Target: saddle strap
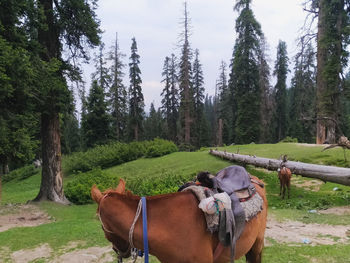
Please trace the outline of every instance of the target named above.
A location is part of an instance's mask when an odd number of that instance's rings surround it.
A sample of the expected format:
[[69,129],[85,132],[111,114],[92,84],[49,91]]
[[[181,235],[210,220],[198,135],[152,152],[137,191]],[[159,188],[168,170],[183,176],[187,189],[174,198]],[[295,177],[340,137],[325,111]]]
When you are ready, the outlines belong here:
[[217,260],[221,255],[223,252],[225,247],[223,246],[221,242],[218,242],[218,244],[214,252],[214,262],[217,261]]

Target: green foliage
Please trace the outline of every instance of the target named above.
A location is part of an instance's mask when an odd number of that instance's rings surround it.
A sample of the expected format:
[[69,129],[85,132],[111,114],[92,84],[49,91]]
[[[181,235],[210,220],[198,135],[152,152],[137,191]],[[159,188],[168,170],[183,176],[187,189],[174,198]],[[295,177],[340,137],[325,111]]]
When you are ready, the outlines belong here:
[[119,181],[118,178],[108,175],[99,168],[97,168],[86,173],[82,173],[75,175],[74,180],[68,182],[65,188],[65,194],[68,199],[72,202],[79,205],[91,203],[93,202],[90,192],[91,188],[94,184],[101,190],[103,191],[109,188],[117,187]]
[[146,157],[159,157],[173,152],[177,152],[178,150],[177,146],[173,143],[173,142],[157,138],[155,139],[149,143],[146,151],[145,154]]
[[18,181],[26,179],[38,173],[39,173],[40,169],[35,168],[34,165],[28,165],[21,168],[14,170],[7,174],[4,174],[2,177],[2,181],[5,183],[11,181]]
[[277,82],[275,86],[275,92],[274,101],[275,107],[274,116],[273,120],[274,120],[272,135],[273,135],[273,141],[278,141],[282,139],[286,135],[287,127],[287,92],[286,90],[287,86],[286,82],[288,71],[288,64],[287,47],[285,41],[279,41],[277,49],[277,56],[275,64],[275,68],[273,73],[277,78]]
[[142,123],[144,115],[144,98],[141,85],[142,84],[141,75],[141,71],[139,67],[140,57],[137,52],[138,52],[136,40],[134,37],[132,40],[130,61],[129,66],[129,76],[130,80],[129,95],[129,127],[130,139],[138,141],[140,138],[140,134],[142,131]]
[[173,142],[160,139],[154,139],[153,141],[133,142],[128,144],[124,143],[116,142],[105,145],[97,146],[88,150],[85,152],[78,152],[64,157],[62,167],[63,171],[66,175],[77,172],[85,172],[97,167],[106,168],[110,167],[137,159],[143,156],[151,157],[160,156],[177,151],[177,148]]
[[235,44],[233,53],[229,83],[229,87],[231,94],[231,103],[234,116],[230,123],[234,123],[234,142],[239,144],[243,143],[258,142],[261,128],[261,118],[260,114],[261,100],[261,88],[259,84],[259,59],[258,55],[261,49],[260,44],[262,36],[261,26],[255,18],[252,10],[250,7],[250,1],[239,0],[235,7],[240,13],[236,21],[236,31],[238,35]]
[[293,138],[289,136],[286,137],[279,142],[280,143],[298,143],[298,139],[297,138]]

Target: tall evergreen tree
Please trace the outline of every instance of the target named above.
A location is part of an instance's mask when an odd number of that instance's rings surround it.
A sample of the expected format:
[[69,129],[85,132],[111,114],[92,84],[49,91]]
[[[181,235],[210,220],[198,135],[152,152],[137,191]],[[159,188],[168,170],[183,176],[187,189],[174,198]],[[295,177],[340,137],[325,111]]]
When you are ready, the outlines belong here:
[[179,65],[179,79],[180,101],[180,106],[179,110],[180,112],[180,116],[181,132],[183,136],[183,140],[185,144],[190,145],[191,143],[191,127],[193,115],[193,91],[191,79],[192,79],[192,69],[191,64],[192,52],[190,47],[189,38],[189,25],[190,21],[187,9],[187,4],[185,1],[184,6],[184,16],[182,22],[183,27],[183,31],[181,34],[182,39],[181,49],[181,53]]
[[192,128],[193,140],[193,144],[199,147],[202,145],[202,141],[209,141],[203,137],[207,137],[207,131],[208,125],[205,120],[203,111],[204,101],[204,82],[203,75],[202,66],[199,60],[199,51],[197,48],[195,51],[195,58],[193,64],[193,76],[192,80],[193,90],[193,123]]
[[0,1],[0,108],[0,187],[1,185],[1,174],[9,172],[9,168],[16,168],[33,160],[38,148],[37,136],[39,129],[38,115],[35,111],[35,98],[34,93],[36,68],[33,59],[32,54],[27,50],[29,46],[33,45],[32,41],[29,37],[29,32],[27,32],[28,21],[27,19],[30,13],[24,0],[17,1]]
[[235,5],[234,9],[240,13],[236,21],[236,31],[238,35],[234,48],[230,74],[229,85],[232,95],[233,114],[234,132],[234,141],[237,143],[243,143],[258,142],[261,128],[261,118],[260,114],[261,96],[261,89],[259,83],[259,63],[260,39],[262,36],[261,26],[256,20],[250,5],[252,0],[238,0]]
[[279,141],[283,139],[286,135],[288,123],[287,122],[287,99],[286,82],[288,70],[288,64],[287,47],[285,41],[279,41],[277,49],[277,56],[274,70],[273,74],[277,77],[277,82],[274,88],[275,92],[275,99],[274,97],[275,105],[275,109],[274,120],[275,124],[273,128],[274,128],[274,141]]
[[106,99],[105,96],[104,89],[99,85],[97,80],[93,80],[87,101],[86,128],[86,147],[92,147],[96,145],[106,144],[109,140],[109,118]]
[[225,144],[229,144],[232,135],[231,133],[230,124],[232,120],[232,113],[230,104],[231,96],[230,91],[228,87],[227,74],[227,66],[225,62],[221,61],[219,77],[216,84],[218,100],[218,131],[217,140],[218,138],[217,144],[220,145]]
[[260,142],[263,143],[272,142],[271,129],[271,125],[274,106],[274,102],[272,97],[272,93],[270,83],[270,68],[268,64],[266,56],[267,50],[267,44],[263,36],[261,39],[261,48],[259,56],[259,83],[261,90],[261,104],[260,109],[261,123],[261,127]]
[[39,193],[34,201],[49,200],[62,203],[67,203],[63,190],[63,180],[61,168],[61,153],[60,130],[59,113],[63,112],[64,106],[69,94],[66,82],[63,76],[64,72],[75,67],[69,61],[65,61],[62,57],[63,46],[72,51],[71,57],[82,57],[87,58],[86,54],[84,50],[85,45],[94,46],[99,43],[99,25],[94,10],[96,6],[96,0],[87,1],[85,0],[63,0],[59,1],[51,0],[37,0],[32,7],[37,11],[31,18],[37,21],[31,21],[31,25],[37,27],[33,36],[37,38],[40,48],[38,51],[40,59],[44,63],[37,63],[40,67],[38,76],[41,101],[40,105],[41,117],[42,161],[43,159],[41,187]]
[[290,122],[289,127],[289,135],[296,138],[301,142],[305,142],[312,143],[315,133],[315,118],[316,78],[315,53],[310,43],[305,48],[302,45],[302,50],[295,56],[295,65],[293,77],[291,82],[291,86],[290,93],[291,91],[289,118]]
[[99,52],[96,56],[94,60],[95,64],[95,68],[96,70],[92,75],[92,79],[97,81],[97,84],[101,87],[105,94],[108,89],[109,85],[111,81],[111,75],[109,74],[109,70],[107,66],[107,62],[105,58],[104,48],[105,44],[101,43],[99,47]]
[[167,57],[165,58],[162,75],[163,78],[162,81],[164,83],[164,87],[161,94],[162,98],[161,103],[162,103],[161,110],[165,120],[166,124],[166,130],[167,138],[177,143],[177,127],[179,104],[179,99],[177,83],[178,83],[178,77],[176,71],[177,68],[176,63],[176,57],[172,53],[171,58]]
[[116,35],[115,45],[113,48],[110,58],[113,62],[111,69],[112,82],[110,86],[109,96],[110,100],[109,102],[110,106],[112,127],[112,137],[119,141],[126,139],[127,113],[128,113],[127,106],[127,92],[122,79],[124,75],[123,69],[125,66],[122,61],[124,54],[121,53],[119,49],[117,34]]
[[142,124],[144,116],[144,99],[141,86],[142,81],[141,78],[141,72],[139,66],[140,61],[139,60],[140,56],[137,53],[137,44],[135,38],[132,39],[130,62],[129,67],[130,72],[129,75],[130,79],[129,96],[129,124],[131,136],[132,139],[138,141],[140,137],[140,133],[142,130]]
[[145,130],[144,135],[144,139],[148,140],[152,140],[155,138],[164,136],[162,127],[163,127],[161,110],[159,108],[157,112],[155,109],[153,101],[150,107],[150,111],[148,117],[146,117],[144,124]]
[[317,35],[317,74],[316,78],[317,88],[316,102],[317,116],[317,122],[316,143],[320,144],[326,142],[331,143],[335,143],[336,139],[337,126],[339,127],[340,103],[341,82],[340,77],[342,71],[346,64],[348,56],[347,47],[349,43],[349,30],[346,29],[349,27],[350,1],[340,0],[329,1],[327,0],[311,0],[306,2],[310,4],[310,10],[318,16]]
[[213,98],[207,94],[206,95],[204,103],[204,113],[206,121],[207,122],[209,126],[207,134],[208,134],[208,145],[213,146],[211,145],[215,145],[216,141],[216,122],[217,122],[215,114],[215,109],[213,101]]

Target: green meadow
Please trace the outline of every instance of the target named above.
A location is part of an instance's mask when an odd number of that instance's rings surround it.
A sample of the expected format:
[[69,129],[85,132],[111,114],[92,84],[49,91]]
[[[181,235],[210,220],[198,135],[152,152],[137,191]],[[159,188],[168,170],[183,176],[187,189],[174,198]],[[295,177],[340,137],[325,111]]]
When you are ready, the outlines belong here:
[[[291,190],[291,198],[283,200],[278,196],[279,188],[277,173],[248,166],[247,170],[265,181],[269,206],[268,215],[281,222],[288,220],[298,221],[308,224],[312,223],[349,226],[349,242],[329,245],[320,245],[297,243],[286,244],[269,239],[269,245],[264,250],[263,262],[350,262],[350,215],[338,215],[314,213],[310,213],[311,209],[318,211],[333,207],[350,205],[350,187],[331,183],[321,183],[316,192],[304,187],[297,187],[296,183],[300,184],[312,180],[294,175]],[[93,204],[64,206],[47,202],[35,204],[48,214],[50,219],[48,223],[33,227],[16,227],[0,233],[0,262],[12,262],[11,254],[20,250],[34,248],[47,243],[53,250],[51,257],[38,259],[32,262],[51,262],[53,258],[60,255],[69,242],[79,242],[79,249],[97,246],[102,248],[111,244],[105,240],[100,223],[95,215],[97,206]],[[210,155],[208,149],[202,149],[196,152],[177,152],[154,158],[143,158],[104,169],[103,173],[116,179],[122,178],[126,180],[126,187],[136,193],[142,195],[152,195],[176,191],[178,186],[191,179],[200,171],[216,172],[232,163]],[[234,145],[218,149],[231,152],[271,158],[278,158],[283,154],[287,154],[289,160],[346,167],[350,167],[350,161],[344,161],[344,153],[342,149],[336,148],[321,152],[322,146],[312,146],[290,143],[280,143],[278,144],[264,144]],[[30,177],[22,180],[14,180],[4,183],[0,211],[0,216],[9,211],[9,207],[16,209],[17,204],[24,204],[35,197],[38,192],[40,184],[40,175],[38,173]],[[68,174],[64,179],[65,186],[83,174]],[[151,262],[158,262],[155,258],[151,258]]]

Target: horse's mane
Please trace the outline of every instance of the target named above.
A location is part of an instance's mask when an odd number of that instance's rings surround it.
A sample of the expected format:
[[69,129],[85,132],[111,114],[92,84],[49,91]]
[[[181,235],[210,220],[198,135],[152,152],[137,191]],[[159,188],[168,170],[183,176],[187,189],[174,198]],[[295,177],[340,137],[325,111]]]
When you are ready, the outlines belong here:
[[[116,191],[112,189],[109,189],[105,191],[104,190],[103,195],[114,196],[124,199],[139,200],[140,198],[140,196],[133,194],[130,190],[126,190],[125,193],[119,193]],[[190,191],[186,191],[182,192],[179,192],[163,194],[158,195],[154,196],[147,196],[146,199],[149,200],[166,199],[171,198],[175,196],[184,195],[188,194],[188,192],[191,193]]]

